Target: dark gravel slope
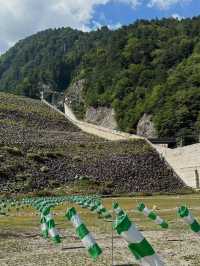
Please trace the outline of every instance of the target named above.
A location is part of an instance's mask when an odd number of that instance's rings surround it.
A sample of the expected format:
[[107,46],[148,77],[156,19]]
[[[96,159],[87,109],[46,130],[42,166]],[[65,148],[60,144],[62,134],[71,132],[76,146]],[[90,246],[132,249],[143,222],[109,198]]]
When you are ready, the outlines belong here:
[[[133,192],[153,192],[164,191],[169,192],[178,190],[182,188],[183,184],[164,163],[159,156],[145,141],[141,140],[114,142],[107,141],[83,133],[66,120],[65,118],[51,110],[37,101],[6,94],[0,94],[0,188],[1,192],[24,192],[63,187],[65,190],[72,189],[77,192],[84,189],[88,192],[110,193]],[[81,176],[85,176],[84,180]]]

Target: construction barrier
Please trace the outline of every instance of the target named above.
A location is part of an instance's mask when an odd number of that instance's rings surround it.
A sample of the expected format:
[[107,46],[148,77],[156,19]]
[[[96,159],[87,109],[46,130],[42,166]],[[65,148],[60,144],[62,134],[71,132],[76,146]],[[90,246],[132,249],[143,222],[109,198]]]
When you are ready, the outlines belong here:
[[72,222],[72,223],[76,229],[76,231],[77,235],[82,242],[84,246],[88,251],[90,255],[93,259],[96,259],[102,252],[101,248],[100,248],[91,234],[77,213],[75,209],[76,208],[72,208],[68,210],[66,214],[67,219]]
[[122,238],[125,239],[128,244],[128,247],[131,252],[134,256],[137,261],[142,265],[145,266],[149,265],[150,266],[161,266],[165,265],[163,263],[155,252],[153,248],[150,244],[138,230],[135,225],[131,222],[127,214],[122,214],[121,210],[120,215],[118,214],[119,206],[118,207],[113,209],[116,211],[116,219],[113,225],[113,227]]
[[151,220],[153,220],[156,224],[160,225],[160,227],[165,229],[168,228],[168,223],[163,219],[159,216],[153,211],[147,208],[144,203],[140,203],[137,207],[138,211],[142,213]]
[[191,230],[196,233],[200,235],[200,225],[196,219],[194,218],[192,214],[186,206],[181,206],[178,210],[178,214],[179,214],[181,218],[183,218],[185,222],[189,225],[190,225]]

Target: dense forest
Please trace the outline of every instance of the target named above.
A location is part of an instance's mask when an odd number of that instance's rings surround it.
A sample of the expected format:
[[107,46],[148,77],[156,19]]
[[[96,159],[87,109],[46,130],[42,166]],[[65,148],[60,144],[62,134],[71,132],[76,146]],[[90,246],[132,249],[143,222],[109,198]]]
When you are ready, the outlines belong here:
[[0,57],[0,91],[10,92],[38,99],[41,84],[48,84],[53,90],[65,92],[70,85],[77,80],[85,80],[85,87],[83,91],[84,107],[79,109],[83,111],[88,106],[104,106],[113,107],[116,112],[116,118],[120,129],[129,132],[134,132],[138,122],[144,113],[151,114],[159,136],[180,138],[194,136],[192,142],[199,135],[200,127],[200,17],[182,20],[170,19],[154,20],[150,21],[140,20],[131,25],[112,31],[105,27],[88,33],[75,30],[69,28],[51,29],[36,34],[19,42],[6,53]]

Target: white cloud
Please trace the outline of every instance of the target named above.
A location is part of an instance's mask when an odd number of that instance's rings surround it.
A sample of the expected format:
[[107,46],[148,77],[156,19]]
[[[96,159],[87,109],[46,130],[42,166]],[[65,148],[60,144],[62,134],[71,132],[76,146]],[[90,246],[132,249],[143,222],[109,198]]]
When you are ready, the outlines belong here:
[[0,0],[0,53],[10,46],[9,44],[14,43],[18,40],[23,38],[36,32],[48,28],[54,28],[64,26],[69,26],[73,28],[84,30],[89,30],[87,25],[92,18],[94,9],[96,5],[101,4],[105,4],[112,0],[5,0]]
[[0,53],[6,50],[12,44],[19,40],[38,31],[43,30],[47,28],[55,28],[63,26],[68,26],[85,31],[91,30],[87,26],[93,17],[95,7],[98,5],[104,5],[110,2],[116,2],[120,3],[129,4],[133,8],[137,7],[141,0],[0,0]]
[[94,30],[100,29],[101,27],[106,26],[111,30],[115,30],[120,28],[121,26],[122,28],[122,24],[120,22],[114,23],[112,23],[112,21],[106,19],[105,15],[103,14],[105,13],[101,13],[99,19],[100,17],[100,22],[95,20],[92,20],[91,22],[92,26],[91,29]]
[[181,5],[192,1],[190,0],[150,0],[150,2],[148,4],[149,7],[157,7],[164,10],[164,9],[168,9],[173,5],[177,4],[181,4]]
[[174,15],[173,13],[171,17],[180,21],[185,18],[180,15],[176,13]]
[[121,26],[122,28],[122,24],[119,22],[115,24],[109,24],[107,25],[110,30],[115,30],[120,28]]
[[100,22],[93,20],[92,21],[92,30],[96,30],[101,28],[102,26],[103,28],[103,24],[100,23]]
[[129,4],[132,8],[136,8],[137,6],[141,4],[141,0],[112,0],[115,2],[120,2],[125,4]]
[[[23,38],[44,29],[51,28],[55,28],[64,26],[68,26],[85,31],[91,30],[88,26],[93,19],[95,7],[98,5],[104,5],[110,2],[117,3],[115,2],[126,4],[134,9],[139,5],[147,1],[149,7],[153,7],[155,6],[164,9],[169,8],[172,4],[187,2],[192,0],[0,0],[0,53],[6,50],[10,45]],[[110,25],[110,28],[117,28],[120,24]],[[100,23],[106,24],[113,24],[108,21],[100,21]]]

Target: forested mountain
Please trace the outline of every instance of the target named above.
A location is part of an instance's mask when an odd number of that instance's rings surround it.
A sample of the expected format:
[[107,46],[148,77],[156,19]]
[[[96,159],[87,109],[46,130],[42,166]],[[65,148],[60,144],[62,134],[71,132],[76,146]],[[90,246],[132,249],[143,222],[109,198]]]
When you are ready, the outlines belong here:
[[43,31],[19,42],[5,54],[0,57],[0,90],[10,92],[35,98],[39,97],[40,84],[47,84],[57,91],[65,91],[74,82],[78,80],[85,80],[85,87],[83,91],[84,105],[83,111],[88,106],[104,106],[113,107],[116,112],[116,118],[120,129],[127,131],[134,132],[138,122],[144,113],[151,114],[159,136],[164,137],[191,135],[198,135],[200,128],[200,16],[192,19],[185,19],[180,21],[175,19],[167,19],[147,21],[143,20],[138,21],[131,25],[112,31],[105,27],[93,32],[87,33],[65,28]]

